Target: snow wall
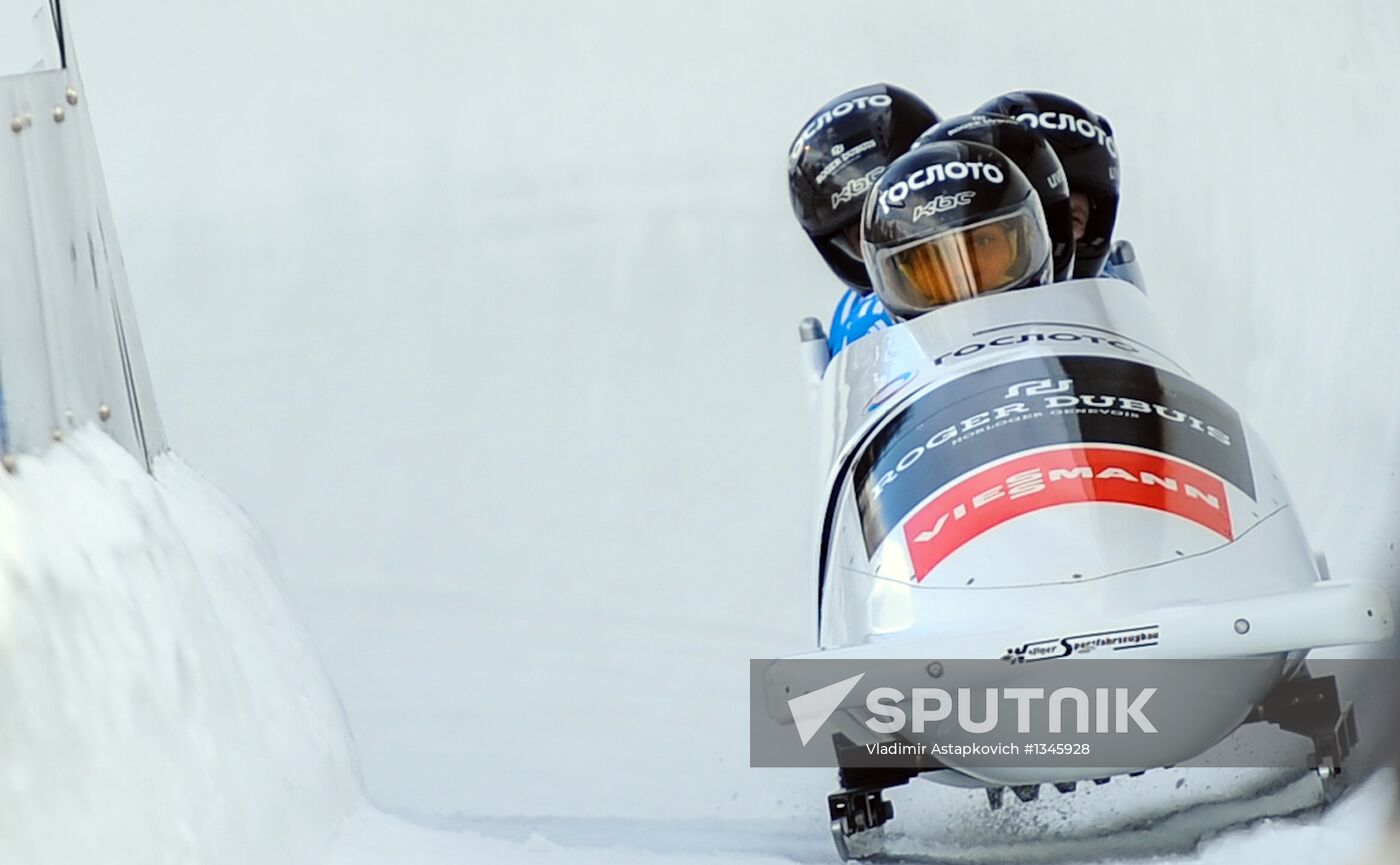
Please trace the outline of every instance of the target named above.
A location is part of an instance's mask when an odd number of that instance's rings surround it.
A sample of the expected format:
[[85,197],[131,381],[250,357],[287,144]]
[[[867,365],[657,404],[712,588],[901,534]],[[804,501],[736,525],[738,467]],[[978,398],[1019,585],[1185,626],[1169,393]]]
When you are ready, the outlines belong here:
[[170,453],[156,457],[152,474],[103,433],[89,426],[71,434],[42,457],[20,456],[17,474],[0,476],[0,804],[0,861],[49,865],[92,863],[311,863],[318,859],[359,799],[359,779],[339,704],[275,578],[276,562],[263,536],[211,485]]
[[0,77],[0,101],[7,126],[0,134],[0,374],[8,472],[0,473],[0,861],[8,863],[300,863],[316,861],[360,798],[359,778],[340,705],[276,578],[276,561],[266,540],[239,509],[166,449],[129,297],[71,41],[59,41],[47,7],[37,29],[47,45],[38,71]]

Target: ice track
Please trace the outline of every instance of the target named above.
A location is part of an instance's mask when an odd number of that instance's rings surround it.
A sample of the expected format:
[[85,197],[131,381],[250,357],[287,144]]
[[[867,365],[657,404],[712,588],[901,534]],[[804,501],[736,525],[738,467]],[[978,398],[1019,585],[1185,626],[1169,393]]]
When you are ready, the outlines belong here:
[[[71,2],[95,124],[160,407],[172,445],[251,513],[270,538],[177,456],[159,457],[152,477],[96,431],[79,431],[0,478],[0,863],[7,865],[447,865],[453,863],[829,862],[824,774],[747,769],[743,661],[811,646],[806,524],[813,482],[794,332],[802,315],[828,315],[839,289],[794,226],[782,186],[782,154],[798,121],[835,91],[884,79],[918,90],[947,115],[1017,86],[1071,92],[1113,119],[1124,154],[1123,234],[1135,242],[1164,324],[1191,331],[1191,367],[1253,420],[1277,457],[1306,526],[1336,575],[1397,584],[1400,341],[1395,340],[1400,200],[1389,189],[1400,16],[1386,0],[1334,6],[1083,2],[1070,15],[1015,1],[953,6],[894,0],[880,11],[938,45],[916,50],[833,23],[852,11],[838,0],[766,4],[408,4],[104,4]],[[1129,800],[1126,783],[988,814],[977,796],[920,784],[894,794],[902,851],[967,860],[964,841],[991,840],[994,859],[1031,833],[1064,839],[1045,858],[1138,861],[1166,849],[1176,862],[1352,864],[1380,836],[1390,803],[1383,783],[1325,813],[1265,822],[1187,850],[1207,825],[1160,799],[1151,774]],[[497,696],[535,680],[551,683],[500,712]],[[562,738],[558,717],[597,699],[609,711],[573,714]],[[569,759],[515,746],[563,740]],[[1122,831],[1102,842],[1084,828],[1095,818]],[[1103,25],[1092,50],[1078,50],[1088,20]],[[922,830],[952,817],[950,834]]]

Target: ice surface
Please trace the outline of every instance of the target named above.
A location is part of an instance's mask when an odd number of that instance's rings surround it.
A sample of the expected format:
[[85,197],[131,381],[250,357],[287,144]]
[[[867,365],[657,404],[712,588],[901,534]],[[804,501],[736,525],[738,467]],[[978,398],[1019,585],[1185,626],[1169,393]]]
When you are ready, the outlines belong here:
[[[293,597],[345,703],[371,799],[391,810],[455,826],[459,815],[616,827],[619,858],[645,858],[657,832],[702,839],[656,855],[743,857],[724,837],[753,838],[753,856],[824,857],[826,773],[749,770],[744,706],[746,660],[810,646],[814,587],[805,550],[813,478],[794,332],[803,314],[828,315],[839,290],[787,212],[781,165],[788,140],[810,109],[843,88],[882,78],[916,89],[947,115],[1015,86],[1071,93],[1112,118],[1125,159],[1121,234],[1134,240],[1164,322],[1191,334],[1190,369],[1238,405],[1272,446],[1316,545],[1329,551],[1333,575],[1394,582],[1400,404],[1395,399],[1399,201],[1390,187],[1399,13],[1384,0],[1320,4],[917,3],[603,4],[248,3],[73,5],[78,44],[153,377],[172,443],[249,510],[278,548]],[[461,832],[428,835],[368,811],[334,847],[345,862],[584,858],[596,853]],[[1362,835],[1342,809],[1326,821],[1276,827],[1219,842],[1230,855],[1262,862]],[[297,800],[332,822],[346,802],[335,770],[327,804]],[[149,844],[185,829],[155,826]]]
[[[774,862],[824,863],[836,861],[826,840],[797,821],[627,821],[538,819],[465,826],[433,831],[370,808],[352,821],[328,854],[325,865],[379,865],[389,862],[417,865],[452,865],[472,858],[535,865],[582,862],[647,863],[731,862],[746,865]],[[1183,815],[1154,836],[1151,832],[1118,832],[1109,838],[1072,845],[1045,845],[1037,840],[1044,828],[1030,823],[1020,848],[1005,847],[943,860],[932,849],[902,844],[898,849],[916,856],[908,861],[1003,863],[1065,863],[1093,861],[1171,865],[1238,865],[1242,863],[1308,862],[1312,865],[1367,865],[1382,843],[1393,844],[1384,834],[1390,821],[1388,779],[1378,779],[1357,795],[1343,800],[1329,812],[1286,820],[1265,820],[1206,840],[1188,855],[1160,855],[1163,834],[1191,835],[1193,815]],[[1382,854],[1374,863],[1392,861]]]

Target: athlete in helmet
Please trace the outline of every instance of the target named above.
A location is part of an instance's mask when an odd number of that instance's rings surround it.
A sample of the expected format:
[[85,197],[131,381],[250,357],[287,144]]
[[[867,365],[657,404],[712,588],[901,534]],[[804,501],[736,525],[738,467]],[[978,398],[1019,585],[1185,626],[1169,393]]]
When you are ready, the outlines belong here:
[[1071,278],[1074,262],[1076,239],[1071,204],[1071,198],[1064,170],[1054,150],[1044,137],[1008,117],[997,115],[964,115],[942,121],[921,135],[911,150],[936,141],[973,141],[992,146],[1017,165],[1031,183],[1040,199],[1052,241],[1052,256],[1054,263],[1054,280],[1059,281]]
[[1143,287],[1131,245],[1125,241],[1115,245],[1113,239],[1120,189],[1119,156],[1111,125],[1107,119],[1075,101],[1054,93],[1034,91],[1018,91],[1004,94],[985,103],[975,112],[1005,115],[1041,133],[1056,151],[1068,178],[1075,236],[1077,241],[1074,278],[1112,276],[1125,279]]
[[1053,274],[1052,244],[1040,199],[1031,183],[1011,159],[990,146],[976,142],[940,141],[915,149],[890,164],[867,199],[862,216],[862,248],[875,293],[894,316],[904,321],[945,305],[1003,291],[1048,284]]
[[878,299],[869,293],[871,284],[860,251],[860,212],[866,196],[891,161],[905,153],[918,135],[939,120],[934,111],[914,94],[889,84],[875,84],[842,93],[816,111],[802,127],[790,147],[788,163],[789,192],[796,217],[830,268],[849,287],[835,309],[828,339],[829,353],[833,356],[858,337],[892,323]]

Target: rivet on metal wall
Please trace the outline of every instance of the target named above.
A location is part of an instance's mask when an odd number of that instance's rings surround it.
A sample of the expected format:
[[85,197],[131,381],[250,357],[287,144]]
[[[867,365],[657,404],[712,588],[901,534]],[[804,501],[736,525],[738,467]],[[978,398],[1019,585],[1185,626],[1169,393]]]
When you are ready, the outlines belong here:
[[65,93],[66,99],[69,105],[78,105],[78,93],[73,87],[67,88]]
[[0,463],[6,471],[12,474],[16,472],[17,468],[17,461],[15,455],[10,453],[5,453],[0,459]]
[[65,417],[69,427],[75,426],[75,416],[72,410],[67,410],[65,413]]
[[63,433],[61,429],[56,428],[52,430],[51,435],[53,441],[57,442],[61,442],[63,439]]
[[10,124],[11,132],[18,133],[30,125],[31,120],[29,115],[20,113],[13,115]]
[[53,110],[53,120],[57,123],[62,123],[66,117],[65,109],[61,106],[55,106]]
[[105,404],[99,405],[98,414],[99,418],[104,422],[110,419],[111,413],[110,407]]

